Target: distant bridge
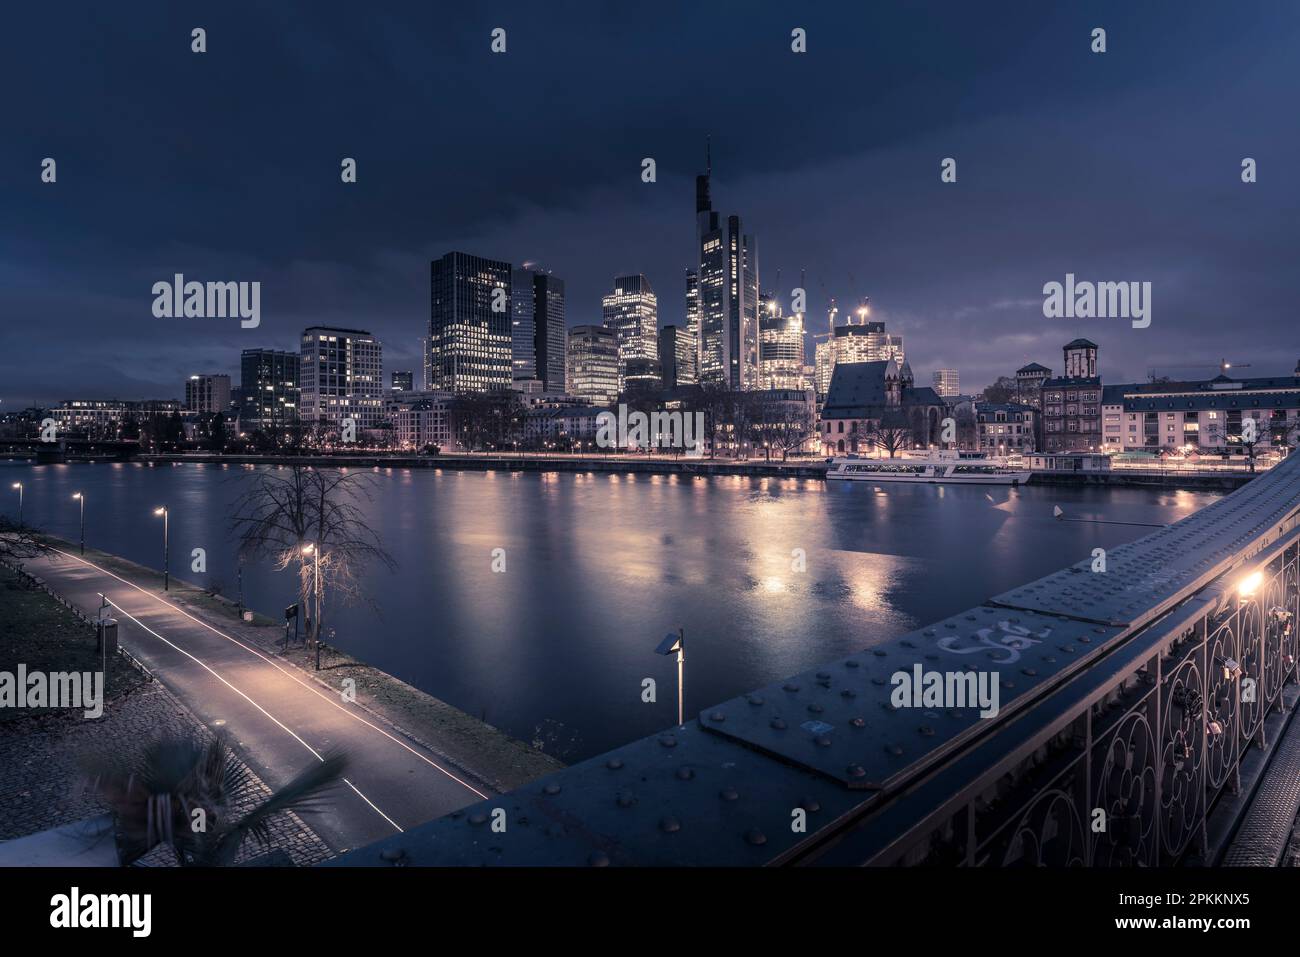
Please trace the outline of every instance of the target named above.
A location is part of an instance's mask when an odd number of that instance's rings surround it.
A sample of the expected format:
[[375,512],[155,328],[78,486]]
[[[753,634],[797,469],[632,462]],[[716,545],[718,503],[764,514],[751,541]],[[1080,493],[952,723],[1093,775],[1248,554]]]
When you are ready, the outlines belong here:
[[[1293,457],[1194,515],[1106,555],[1106,572],[1093,572],[1093,557],[914,632],[703,710],[696,719],[342,857],[332,864],[771,865],[775,864],[1142,865],[1276,862],[1300,799],[1300,721],[1286,728],[1297,694],[1298,553],[1300,536],[1300,457]],[[894,708],[890,675],[919,666],[928,671],[997,672],[1001,710],[982,720],[974,708]],[[1256,786],[1266,797],[1250,805]]]

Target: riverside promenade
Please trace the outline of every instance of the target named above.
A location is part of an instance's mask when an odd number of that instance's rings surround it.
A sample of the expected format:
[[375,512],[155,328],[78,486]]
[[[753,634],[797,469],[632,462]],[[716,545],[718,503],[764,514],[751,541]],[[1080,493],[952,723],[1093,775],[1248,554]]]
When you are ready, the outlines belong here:
[[[170,593],[162,591],[161,575],[97,552],[81,559],[73,549],[58,547],[26,564],[25,570],[74,607],[95,618],[101,613],[118,620],[120,645],[146,667],[210,729],[226,731],[240,757],[272,788],[285,784],[306,765],[337,749],[348,754],[347,778],[320,813],[311,817],[311,825],[335,853],[390,836],[489,796],[500,788],[561,766],[502,733],[374,670],[310,672],[280,656],[245,623],[222,621],[203,591],[173,579]],[[385,707],[396,697],[374,686],[391,685],[426,703],[425,716],[440,708],[442,724],[427,720],[415,709]],[[356,684],[355,700],[349,700],[344,674],[370,672]]]

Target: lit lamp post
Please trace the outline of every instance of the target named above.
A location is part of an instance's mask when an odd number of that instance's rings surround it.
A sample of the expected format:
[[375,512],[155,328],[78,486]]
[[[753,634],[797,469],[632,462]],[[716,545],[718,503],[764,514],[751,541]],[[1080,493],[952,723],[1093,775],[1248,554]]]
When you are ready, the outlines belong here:
[[676,652],[677,658],[678,682],[678,725],[682,726],[684,722],[684,629],[680,629],[677,633],[668,633],[656,649],[656,653],[665,656]]
[[78,500],[80,504],[80,554],[84,555],[85,537],[85,520],[84,497],[83,493],[79,491],[72,496],[73,500]]
[[316,650],[316,669],[320,670],[320,647],[319,636],[320,632],[321,596],[320,586],[321,582],[320,573],[321,550],[317,545],[309,543],[301,548],[302,554],[307,555],[314,555],[314,584],[314,606],[312,629],[313,642]]
[[12,487],[18,491],[19,495],[18,518],[18,526],[20,530],[23,526],[23,483],[19,482],[14,482]]
[[167,506],[160,506],[153,511],[156,516],[161,515],[164,519],[164,590],[169,591],[169,512]]

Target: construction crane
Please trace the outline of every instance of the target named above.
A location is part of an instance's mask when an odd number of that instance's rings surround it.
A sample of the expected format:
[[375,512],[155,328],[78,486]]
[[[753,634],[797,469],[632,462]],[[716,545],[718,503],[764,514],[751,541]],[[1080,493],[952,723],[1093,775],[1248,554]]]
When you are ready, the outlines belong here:
[[[1242,369],[1251,367],[1251,363],[1234,364],[1222,357],[1217,364],[1202,363],[1171,366],[1166,368],[1179,370],[1198,369],[1217,369],[1220,375],[1226,375],[1229,369]],[[1148,377],[1153,383],[1158,377],[1158,369],[1153,367],[1148,369]]]

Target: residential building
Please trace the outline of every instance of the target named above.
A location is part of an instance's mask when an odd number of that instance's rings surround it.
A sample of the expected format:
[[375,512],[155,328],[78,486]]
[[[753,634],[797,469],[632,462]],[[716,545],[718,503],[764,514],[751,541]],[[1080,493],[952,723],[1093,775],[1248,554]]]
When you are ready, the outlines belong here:
[[1063,348],[1065,376],[1044,379],[1041,388],[1043,451],[1050,453],[1067,451],[1090,452],[1099,451],[1103,444],[1101,409],[1102,393],[1101,378],[1096,374],[1098,346],[1087,339],[1075,339]]
[[307,423],[339,428],[345,419],[351,418],[359,429],[375,428],[383,419],[382,350],[380,342],[366,330],[316,326],[304,330],[301,337],[300,354],[301,420]]
[[288,351],[267,349],[246,349],[241,352],[240,373],[240,387],[242,398],[240,405],[240,427],[245,433],[259,430],[270,433],[298,423],[301,398],[300,375],[300,354]]
[[1035,361],[1022,367],[1016,371],[1015,376],[1017,387],[1017,403],[1029,405],[1040,409],[1042,385],[1045,380],[1051,377],[1051,370]]
[[977,429],[977,449],[999,457],[1014,454],[1028,455],[1036,451],[1036,438],[1035,417],[1038,411],[1031,406],[1014,403],[1000,404],[976,402],[974,406]]
[[421,450],[428,446],[434,446],[445,451],[453,446],[451,407],[454,397],[451,392],[411,392],[395,392],[389,403],[388,415],[394,427],[396,444],[403,449]]
[[193,412],[201,414],[221,413],[230,418],[231,413],[231,381],[229,375],[219,374],[190,375],[185,384],[185,408]]

